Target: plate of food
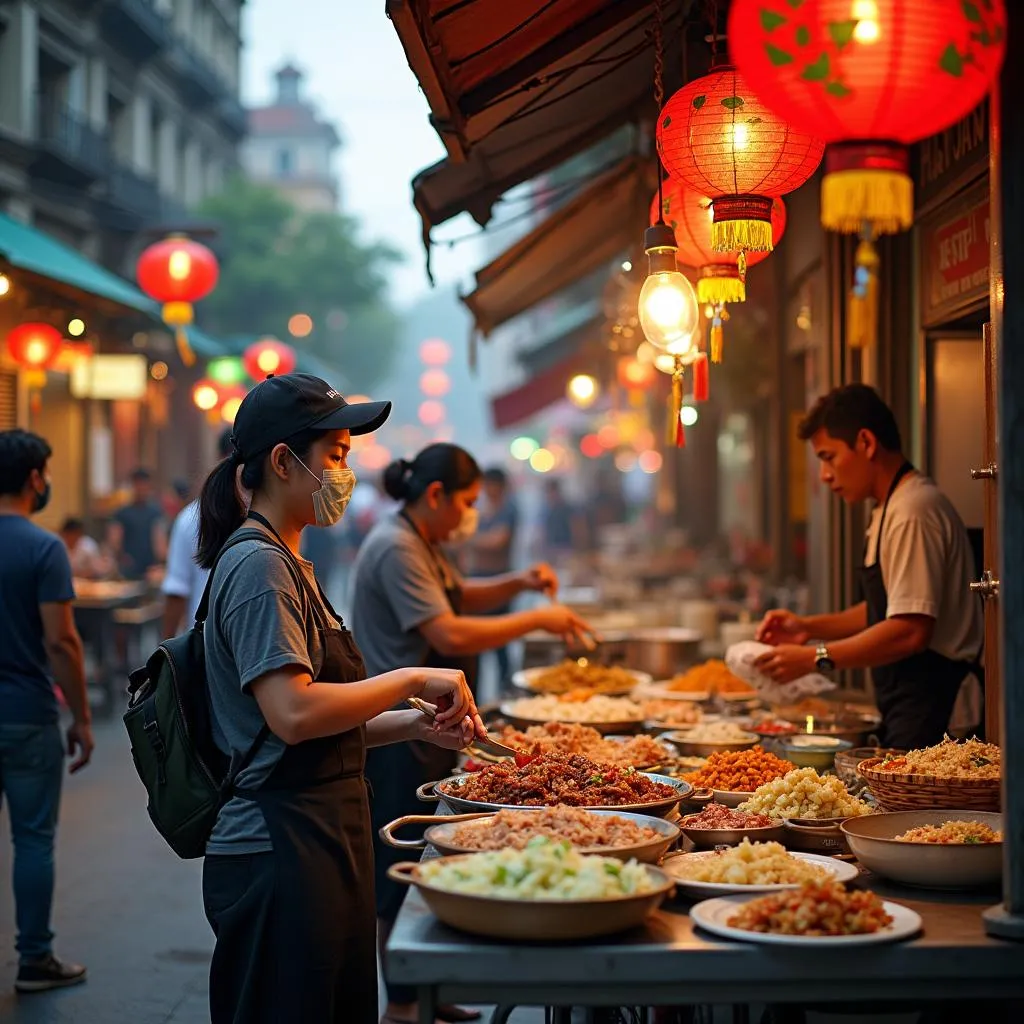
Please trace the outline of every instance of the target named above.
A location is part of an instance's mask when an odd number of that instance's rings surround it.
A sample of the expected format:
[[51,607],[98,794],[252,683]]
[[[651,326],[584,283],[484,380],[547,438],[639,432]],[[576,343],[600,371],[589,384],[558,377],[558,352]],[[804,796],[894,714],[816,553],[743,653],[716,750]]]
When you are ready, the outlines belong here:
[[[653,730],[676,730],[681,728],[694,726],[704,721],[708,721],[711,716],[705,716],[699,704],[692,700],[672,700],[657,698],[640,698],[638,701],[642,709],[645,728]],[[635,692],[633,699],[637,699]]]
[[719,802],[711,802],[698,813],[688,814],[679,820],[678,825],[682,833],[698,848],[712,848],[737,845],[745,838],[755,842],[781,841],[785,834],[785,824],[764,814],[753,814],[739,811]]
[[565,694],[528,697],[501,702],[500,712],[511,724],[523,727],[550,722],[562,722],[586,724],[603,734],[638,732],[643,722],[643,711],[639,704],[627,698],[592,694],[586,691],[571,691]]
[[616,695],[626,695],[636,687],[651,683],[652,678],[649,674],[616,666],[605,666],[585,658],[564,660],[558,665],[525,669],[515,672],[512,677],[513,686],[535,693],[559,695],[578,690],[588,690],[595,694]]
[[489,765],[477,772],[424,784],[417,789],[417,796],[424,801],[442,800],[453,812],[462,813],[525,807],[552,806],[560,804],[588,809],[615,809],[666,817],[674,810],[680,800],[689,797],[693,791],[692,785],[683,780],[614,765],[600,764],[580,755],[541,754],[522,766],[509,759]]
[[444,923],[470,933],[499,939],[552,941],[594,938],[640,925],[674,889],[674,881],[658,868],[633,861],[624,863],[611,857],[583,854],[564,843],[537,836],[523,850],[508,849],[396,864],[387,873],[394,881],[415,886],[432,912]]
[[872,814],[844,821],[840,827],[852,851],[867,869],[898,882],[916,887],[959,890],[997,885],[1002,877],[1003,818],[999,813],[967,810],[927,810]]
[[684,779],[700,789],[708,789],[713,792],[715,801],[736,808],[750,798],[759,786],[785,775],[795,766],[756,745],[746,750],[719,752],[709,755],[703,768],[685,775]]
[[[677,825],[657,817],[618,811],[597,811],[559,805],[534,809],[505,810],[489,814],[452,815],[440,821],[436,815],[409,815],[392,822],[380,829],[381,840],[396,848],[420,851],[431,845],[444,856],[505,849],[524,849],[531,840],[539,836],[568,842],[582,853],[609,856],[621,860],[635,859],[646,863],[657,863],[680,834]],[[396,832],[417,825],[427,825],[420,839],[398,839]]]
[[694,666],[670,679],[662,680],[644,688],[643,696],[653,698],[697,701],[706,700],[717,695],[724,695],[745,690],[745,697],[756,696],[756,691],[733,674],[723,660],[712,659]]
[[677,881],[677,890],[697,898],[755,892],[770,892],[797,888],[806,884],[819,884],[831,881],[846,882],[858,877],[857,866],[833,858],[814,854],[788,852],[779,842],[752,842],[745,837],[738,845],[722,850],[685,853],[666,859],[664,870]]
[[[647,769],[662,765],[676,757],[675,750],[660,740],[644,734],[620,736],[606,736],[591,727],[578,723],[548,722],[521,730],[507,725],[497,737],[505,745],[528,754],[551,753],[580,754],[597,762]],[[500,760],[498,756],[470,747],[474,757],[492,761]]]
[[689,729],[672,731],[664,735],[664,739],[673,744],[683,754],[693,756],[709,756],[715,753],[747,750],[758,744],[758,736],[729,720],[721,720],[713,722],[703,722]]
[[829,881],[756,897],[737,895],[708,899],[690,907],[690,918],[694,923],[712,934],[725,938],[758,943],[815,947],[844,947],[892,942],[913,937],[921,930],[922,920],[916,912],[899,904],[881,900],[876,894],[863,890],[848,890],[840,882]]

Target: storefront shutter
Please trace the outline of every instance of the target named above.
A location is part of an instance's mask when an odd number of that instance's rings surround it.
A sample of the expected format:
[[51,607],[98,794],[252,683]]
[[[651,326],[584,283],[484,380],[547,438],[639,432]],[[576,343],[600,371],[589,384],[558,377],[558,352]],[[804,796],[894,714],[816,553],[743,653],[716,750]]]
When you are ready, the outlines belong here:
[[6,430],[13,429],[17,424],[17,374],[0,371],[0,430]]

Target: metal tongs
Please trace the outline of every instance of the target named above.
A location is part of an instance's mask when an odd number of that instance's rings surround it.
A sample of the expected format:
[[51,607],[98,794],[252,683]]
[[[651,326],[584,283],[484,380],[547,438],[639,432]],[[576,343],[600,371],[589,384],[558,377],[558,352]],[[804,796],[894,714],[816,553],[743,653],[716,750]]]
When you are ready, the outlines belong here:
[[[500,757],[509,757],[514,758],[518,766],[523,766],[533,760],[534,756],[501,743],[488,737],[484,740],[475,737],[471,746],[485,752],[490,752]],[[408,697],[405,702],[432,721],[436,719],[436,712],[434,706],[416,697]]]

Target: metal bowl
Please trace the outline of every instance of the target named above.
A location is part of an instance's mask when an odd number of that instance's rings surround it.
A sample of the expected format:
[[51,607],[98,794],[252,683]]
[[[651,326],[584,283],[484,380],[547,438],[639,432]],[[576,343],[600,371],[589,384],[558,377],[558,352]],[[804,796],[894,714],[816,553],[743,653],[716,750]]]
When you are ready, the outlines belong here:
[[[388,846],[413,851],[422,851],[430,844],[443,855],[457,855],[479,851],[472,847],[461,847],[455,844],[454,837],[460,823],[471,821],[487,824],[493,821],[494,814],[463,814],[449,816],[440,821],[436,815],[411,815],[399,818],[380,829],[379,836]],[[629,820],[641,827],[655,830],[659,834],[650,840],[626,846],[606,846],[578,847],[579,852],[613,857],[625,861],[632,859],[645,863],[658,863],[663,855],[680,836],[680,828],[663,818],[614,810],[597,810],[588,812],[601,817],[615,816]],[[399,840],[395,834],[399,829],[418,824],[427,824],[422,838],[414,840]],[[525,811],[538,808],[516,808],[516,812]]]
[[[813,731],[814,735],[823,735],[841,739],[849,742],[855,747],[868,745],[871,736],[876,733],[881,723],[881,716],[865,713],[844,712],[838,716],[830,717],[814,718]],[[802,719],[780,716],[783,720],[788,721],[800,728],[806,728],[806,717]]]
[[[418,799],[425,802],[443,801],[454,813],[470,813],[535,807],[539,805],[509,805],[466,799],[458,796],[458,790],[465,783],[467,776],[457,775],[435,782],[428,782],[417,788],[416,793]],[[618,812],[635,813],[667,818],[682,799],[687,799],[694,791],[694,787],[686,781],[658,774],[643,772],[648,779],[671,786],[677,794],[672,797],[646,803],[584,806],[583,810],[608,810]]]
[[779,738],[773,742],[780,756],[791,762],[800,768],[809,767],[821,772],[834,768],[836,754],[852,748],[852,743],[835,736],[822,736],[816,733],[791,735]]
[[[545,694],[554,692],[539,689],[536,684],[538,677],[551,670],[552,666],[521,669],[512,674],[512,682],[515,687],[533,694]],[[649,685],[652,681],[651,675],[647,673],[624,668],[623,671],[628,673],[631,679],[622,686],[610,690],[606,689],[595,690],[595,692],[607,696],[623,696],[628,694],[638,686]],[[585,684],[581,684],[581,688],[587,688]]]
[[741,751],[750,749],[760,742],[759,737],[752,733],[746,734],[746,739],[728,742],[719,742],[697,741],[688,739],[688,730],[679,730],[663,734],[662,739],[673,744],[682,755],[707,757],[716,752],[722,752]]
[[785,828],[782,822],[771,826],[730,829],[705,829],[688,827],[687,820],[696,815],[687,815],[679,820],[678,825],[681,832],[698,848],[714,848],[721,845],[738,845],[745,837],[752,842],[767,842],[771,841],[782,842],[785,832]]
[[604,735],[613,734],[631,734],[642,730],[643,724],[642,719],[619,721],[579,721],[568,718],[561,719],[525,717],[514,712],[514,702],[507,701],[500,704],[500,713],[505,720],[518,728],[527,728],[533,725],[541,725],[548,724],[553,721],[561,721],[571,724],[578,724],[585,725]]
[[389,868],[388,875],[395,882],[415,885],[429,908],[443,923],[470,933],[493,938],[523,941],[581,940],[611,934],[638,926],[652,913],[675,888],[675,882],[659,868],[644,865],[655,888],[650,892],[637,895],[591,900],[518,900],[463,894],[435,887],[419,879],[420,863],[403,862]]
[[833,854],[849,852],[849,845],[840,828],[843,818],[816,819],[806,818],[788,818],[783,821],[785,829],[784,843],[788,848],[808,852],[820,852]]
[[997,885],[1002,875],[1002,843],[978,844],[937,844],[904,842],[893,838],[912,828],[928,824],[939,825],[952,819],[982,822],[997,831],[1003,831],[1003,818],[999,813],[973,810],[921,810],[882,813],[846,819],[840,827],[852,851],[866,868],[893,881],[916,887],[958,890]]

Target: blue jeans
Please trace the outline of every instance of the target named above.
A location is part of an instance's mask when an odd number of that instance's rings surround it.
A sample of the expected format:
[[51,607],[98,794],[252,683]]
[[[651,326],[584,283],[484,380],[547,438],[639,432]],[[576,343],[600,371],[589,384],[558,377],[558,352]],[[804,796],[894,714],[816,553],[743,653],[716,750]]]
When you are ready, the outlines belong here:
[[20,723],[0,723],[0,800],[7,798],[14,851],[13,882],[17,936],[16,947],[22,963],[45,957],[50,953],[53,936],[50,923],[54,884],[54,843],[63,772],[64,751],[61,733],[58,724],[40,725]]

